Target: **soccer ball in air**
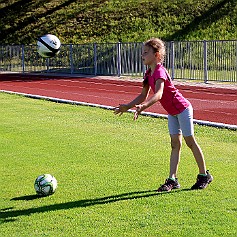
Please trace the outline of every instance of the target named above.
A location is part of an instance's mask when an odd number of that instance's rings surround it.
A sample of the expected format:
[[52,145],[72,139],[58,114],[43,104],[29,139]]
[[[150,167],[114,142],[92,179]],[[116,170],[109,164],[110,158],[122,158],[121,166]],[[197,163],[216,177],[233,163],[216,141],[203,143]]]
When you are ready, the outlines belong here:
[[57,181],[55,177],[50,174],[43,174],[39,176],[38,176],[35,181],[34,186],[36,193],[41,196],[48,196],[54,194],[56,190],[57,186]]
[[38,52],[42,57],[48,58],[53,57],[59,52],[61,45],[61,43],[57,36],[51,34],[47,34],[45,35],[40,37],[37,42]]

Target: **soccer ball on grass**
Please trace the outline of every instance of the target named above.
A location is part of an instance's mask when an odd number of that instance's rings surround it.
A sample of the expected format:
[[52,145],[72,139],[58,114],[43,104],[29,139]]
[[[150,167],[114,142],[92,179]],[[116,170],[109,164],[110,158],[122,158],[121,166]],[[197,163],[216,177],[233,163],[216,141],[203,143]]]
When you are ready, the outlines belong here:
[[54,194],[56,190],[57,186],[57,181],[55,177],[50,174],[42,174],[37,177],[35,181],[34,186],[36,193],[40,196],[48,196]]

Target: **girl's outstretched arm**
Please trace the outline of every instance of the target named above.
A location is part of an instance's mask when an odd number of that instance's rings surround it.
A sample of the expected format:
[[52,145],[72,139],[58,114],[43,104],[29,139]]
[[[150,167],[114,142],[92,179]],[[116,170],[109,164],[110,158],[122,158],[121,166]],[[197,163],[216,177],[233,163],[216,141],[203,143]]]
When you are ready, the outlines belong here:
[[119,106],[115,107],[114,112],[114,114],[118,115],[117,114],[121,115],[128,110],[132,108],[136,105],[141,103],[145,101],[149,93],[149,89],[150,91],[149,85],[145,85],[142,89],[141,93],[133,100],[127,104],[120,104]]
[[136,107],[136,111],[134,115],[134,120],[136,120],[142,111],[151,106],[162,98],[164,87],[164,81],[162,79],[158,79],[156,82],[155,92],[153,96],[148,100],[145,103],[141,104],[142,103],[135,105]]

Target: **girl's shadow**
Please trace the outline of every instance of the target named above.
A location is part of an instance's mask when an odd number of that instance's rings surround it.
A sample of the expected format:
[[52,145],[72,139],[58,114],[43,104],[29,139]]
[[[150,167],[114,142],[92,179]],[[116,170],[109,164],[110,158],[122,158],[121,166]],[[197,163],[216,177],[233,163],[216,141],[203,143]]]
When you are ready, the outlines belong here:
[[[62,203],[58,203],[50,205],[30,208],[29,209],[19,210],[14,210],[14,208],[9,208],[1,209],[0,212],[0,222],[4,222],[15,221],[17,220],[16,217],[21,216],[28,215],[36,213],[42,213],[52,211],[62,210],[82,207],[86,207],[111,203],[127,200],[133,200],[155,196],[170,194],[182,191],[190,191],[190,189],[178,189],[180,190],[175,190],[171,192],[166,192],[160,193],[155,190],[138,191],[107,196],[98,198],[88,199],[83,199],[81,200]],[[28,201],[36,199],[42,198],[45,196],[31,195],[27,195],[29,196],[24,196],[12,198],[11,200],[14,201],[23,200]]]

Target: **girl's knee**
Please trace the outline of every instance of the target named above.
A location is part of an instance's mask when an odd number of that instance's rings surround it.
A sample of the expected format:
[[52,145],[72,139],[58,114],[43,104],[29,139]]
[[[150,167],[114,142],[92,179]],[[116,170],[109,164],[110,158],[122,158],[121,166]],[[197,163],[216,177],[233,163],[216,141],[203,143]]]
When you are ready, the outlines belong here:
[[171,148],[174,149],[180,149],[182,145],[182,140],[181,135],[171,135]]
[[187,146],[191,149],[195,146],[197,146],[197,143],[194,137],[195,136],[187,136],[189,137],[184,137],[184,139],[186,143]]

